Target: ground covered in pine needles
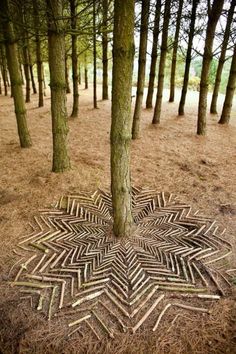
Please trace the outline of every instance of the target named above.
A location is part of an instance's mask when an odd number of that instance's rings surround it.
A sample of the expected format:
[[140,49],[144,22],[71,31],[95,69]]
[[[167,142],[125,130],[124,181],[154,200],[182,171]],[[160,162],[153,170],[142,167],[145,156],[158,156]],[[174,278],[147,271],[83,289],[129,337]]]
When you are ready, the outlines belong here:
[[[19,300],[19,291],[7,285],[12,275],[8,273],[18,257],[12,252],[16,246],[21,235],[26,234],[27,226],[39,208],[47,207],[56,202],[61,195],[78,191],[93,191],[99,188],[108,190],[110,182],[109,156],[110,101],[99,101],[97,110],[92,109],[92,91],[80,89],[80,113],[78,119],[69,119],[69,143],[72,167],[71,171],[60,175],[51,173],[52,146],[49,91],[45,100],[45,107],[37,109],[37,95],[32,95],[32,102],[27,105],[29,126],[33,143],[31,149],[20,149],[16,129],[13,102],[10,97],[0,97],[0,158],[1,162],[0,191],[0,352],[5,353],[151,353],[159,354],[166,353],[236,353],[236,320],[235,287],[230,298],[222,299],[214,305],[210,316],[192,313],[182,312],[174,325],[168,317],[162,322],[159,332],[154,334],[144,330],[135,335],[123,334],[113,340],[104,340],[96,343],[92,337],[81,338],[79,334],[69,338],[64,336],[66,324],[62,318],[49,322],[31,308],[28,303]],[[206,137],[196,137],[197,93],[191,93],[188,98],[185,117],[177,118],[177,104],[168,104],[165,96],[163,105],[162,122],[157,126],[151,125],[153,110],[142,110],[142,137],[132,143],[132,184],[148,187],[178,195],[180,200],[191,205],[205,215],[217,220],[220,228],[228,228],[225,236],[232,244],[234,252],[225,265],[228,268],[236,268],[236,187],[236,127],[234,114],[230,126],[221,126],[217,124],[218,117],[208,115],[208,132]],[[72,96],[68,94],[68,115],[71,110]]]

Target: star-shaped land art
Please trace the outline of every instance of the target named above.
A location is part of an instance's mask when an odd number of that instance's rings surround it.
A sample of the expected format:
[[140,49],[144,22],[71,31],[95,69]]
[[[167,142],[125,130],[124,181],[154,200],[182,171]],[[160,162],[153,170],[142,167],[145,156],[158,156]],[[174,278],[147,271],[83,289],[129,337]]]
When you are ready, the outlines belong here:
[[209,304],[223,296],[229,291],[229,282],[226,275],[215,266],[231,253],[231,246],[223,237],[215,221],[196,213],[192,215],[190,206],[178,202],[172,194],[162,193],[150,189],[132,188],[132,209],[135,226],[132,238],[115,238],[112,233],[112,203],[110,194],[99,190],[92,194],[84,193],[62,197],[53,209],[40,211],[40,216],[35,218],[36,226],[30,234],[22,238],[15,253],[22,256],[14,266],[15,278],[11,285],[20,286],[20,293],[31,299],[31,305],[50,319],[64,315],[68,320],[68,336],[76,332],[90,331],[99,339],[106,335],[112,338],[118,333],[129,331],[133,333],[148,325],[155,332],[170,310],[181,308],[191,311],[209,312]]

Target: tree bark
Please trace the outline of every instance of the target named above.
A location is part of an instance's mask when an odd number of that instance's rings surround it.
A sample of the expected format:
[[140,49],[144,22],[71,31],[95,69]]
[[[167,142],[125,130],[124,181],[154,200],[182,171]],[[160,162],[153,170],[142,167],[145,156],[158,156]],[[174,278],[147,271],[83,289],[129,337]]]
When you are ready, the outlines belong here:
[[66,88],[66,92],[67,94],[71,93],[70,85],[69,80],[68,64],[68,57],[66,53],[65,55],[65,59],[64,57],[65,65],[65,72]]
[[107,32],[108,28],[107,28],[108,8],[108,0],[103,0],[102,2],[103,16],[103,21],[102,26],[103,30],[102,35],[102,56],[103,72],[103,76],[102,95],[102,99],[107,101],[108,97],[108,37]]
[[84,58],[84,73],[85,85],[85,89],[88,89],[88,76],[87,61],[87,54],[85,51]]
[[26,103],[30,102],[30,90],[31,92],[30,83],[30,67],[29,62],[28,49],[26,45],[24,43],[23,45],[22,51],[23,57],[23,65],[25,78],[26,88],[26,92],[25,101]]
[[96,64],[97,58],[96,39],[96,0],[93,0],[93,103],[94,109],[95,109],[99,108],[97,106],[97,62]]
[[160,19],[161,7],[161,0],[157,0],[156,2],[155,17],[154,21],[153,38],[152,48],[151,57],[151,61],[149,77],[148,94],[147,92],[146,107],[147,109],[152,108],[153,95],[154,91],[154,86],[156,69],[157,55],[157,50],[159,34]]
[[70,161],[67,149],[67,139],[68,129],[67,120],[66,103],[65,58],[65,44],[63,20],[62,21],[63,13],[63,0],[47,0],[48,31],[48,48],[49,60],[50,78],[51,100],[52,127],[53,141],[53,161],[52,172],[62,172],[68,170],[70,167]]
[[112,84],[112,116],[111,133],[110,137],[111,141],[111,184],[113,211],[114,220],[113,231],[116,237],[128,237],[131,233],[133,222],[131,211],[131,189],[130,166],[130,154],[131,132],[132,123],[131,110],[132,74],[133,67],[134,45],[134,0],[115,0],[114,9],[114,23],[113,46],[113,61]]
[[162,99],[164,84],[165,64],[167,51],[168,39],[168,31],[170,15],[170,8],[171,0],[166,0],[165,4],[164,15],[163,25],[161,50],[159,67],[157,92],[156,101],[153,118],[152,123],[153,124],[159,124],[160,122]]
[[225,29],[223,42],[221,48],[221,52],[217,69],[214,88],[212,98],[210,109],[210,113],[215,114],[217,114],[217,102],[220,85],[221,81],[221,77],[225,60],[226,52],[230,34],[230,30],[233,18],[235,8],[236,4],[236,0],[232,0],[230,8],[228,12],[227,21]]
[[140,126],[140,120],[142,105],[144,85],[145,83],[145,78],[146,56],[147,47],[148,27],[149,11],[150,1],[148,0],[143,0],[142,3],[141,21],[140,34],[139,55],[138,76],[137,87],[135,107],[133,119],[132,134],[132,138],[136,140],[139,136]]
[[33,66],[30,62],[30,74],[32,85],[33,93],[36,94],[37,94],[36,84],[35,83],[33,70]]
[[184,76],[182,89],[181,93],[181,97],[179,105],[178,114],[180,115],[184,115],[184,110],[187,92],[189,79],[189,75],[191,62],[193,40],[194,36],[195,29],[196,15],[197,8],[199,1],[200,0],[193,0],[192,3],[192,10],[191,14],[190,27],[189,34],[187,51],[186,55],[185,66]]
[[7,70],[6,53],[6,49],[4,44],[2,42],[0,46],[1,54],[1,70],[3,82],[4,88],[4,95],[7,96],[8,92],[7,74]]
[[34,21],[35,30],[36,52],[36,61],[37,69],[38,89],[38,95],[39,93],[38,100],[38,107],[42,107],[44,104],[44,98],[43,79],[43,66],[42,62],[41,45],[41,40],[39,30],[39,14],[38,3],[37,1],[33,1]]
[[80,86],[82,82],[81,77],[81,65],[79,62],[79,67],[78,78],[78,82]]
[[174,40],[173,47],[172,62],[171,67],[170,86],[170,91],[169,102],[174,102],[175,92],[175,78],[176,68],[177,56],[178,46],[180,27],[182,14],[183,4],[183,0],[179,0],[179,4],[176,22],[176,27]]
[[203,59],[201,77],[200,86],[200,90],[198,108],[198,112],[197,133],[199,135],[206,135],[206,117],[207,105],[208,83],[208,76],[212,59],[212,50],[215,33],[216,26],[222,11],[224,0],[214,0],[212,6],[212,7],[209,11],[207,28],[206,35],[204,52]]
[[[71,117],[75,118],[78,117],[79,105],[79,100],[78,79],[78,65],[77,44],[77,37],[76,33],[71,35],[72,41],[72,68],[73,88],[73,106],[72,110]],[[76,21],[77,23],[76,16],[77,4],[77,0],[70,0],[71,21],[71,28],[74,33],[76,30]]]
[[235,44],[233,57],[232,59],[229,77],[226,92],[223,108],[220,120],[219,119],[219,124],[229,124],[231,112],[233,100],[236,84],[236,46]]
[[14,32],[13,25],[10,21],[9,10],[9,5],[8,0],[0,0],[0,17],[1,25],[6,47],[6,55],[9,73],[10,75],[11,86],[14,102],[17,125],[21,148],[26,148],[31,146],[31,140],[27,125],[25,104],[24,101],[19,63],[18,58],[18,52],[17,45]]

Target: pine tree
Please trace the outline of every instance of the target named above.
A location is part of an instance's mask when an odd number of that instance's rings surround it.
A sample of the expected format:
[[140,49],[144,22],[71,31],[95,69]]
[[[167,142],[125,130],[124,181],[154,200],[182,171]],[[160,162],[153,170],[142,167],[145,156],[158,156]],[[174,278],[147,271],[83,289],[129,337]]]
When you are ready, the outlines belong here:
[[18,50],[13,25],[10,20],[10,16],[9,5],[8,0],[0,0],[0,23],[5,42],[6,48],[6,52],[7,64],[10,76],[12,95],[13,95],[17,125],[21,148],[27,148],[31,146],[31,140],[27,125],[25,104],[24,101],[22,86],[22,82],[19,63],[18,58]]
[[161,50],[159,67],[157,92],[156,101],[153,118],[152,123],[155,124],[160,123],[161,107],[162,103],[162,99],[164,84],[165,64],[167,51],[168,39],[168,31],[170,15],[170,8],[171,0],[166,0],[165,3],[164,17],[163,22],[162,37]]
[[229,77],[226,92],[223,108],[220,120],[219,119],[219,124],[228,124],[230,119],[231,112],[234,94],[236,86],[236,45],[235,43],[233,57],[232,59]]
[[228,44],[230,33],[231,25],[233,20],[234,12],[236,4],[236,0],[232,0],[231,3],[230,10],[229,8],[227,19],[223,42],[221,48],[221,52],[218,65],[215,79],[215,83],[213,92],[211,104],[210,111],[213,114],[217,114],[217,102],[220,85],[221,81],[221,77],[225,60],[226,52]]
[[174,40],[173,47],[172,62],[171,67],[170,86],[170,91],[169,102],[174,102],[175,90],[175,76],[176,68],[177,56],[178,46],[180,27],[182,14],[183,4],[183,0],[179,0],[179,5],[177,14],[176,25],[175,35]]
[[[223,7],[224,1],[222,0],[214,0],[211,8],[209,8],[208,22],[207,26],[205,44],[203,59],[201,77],[200,86],[200,90],[198,108],[198,112],[197,135],[206,135],[206,119],[207,105],[208,83],[208,76],[212,59],[212,50],[215,33],[216,26],[220,16]],[[210,7],[210,2],[209,5]]]
[[184,115],[184,110],[187,92],[189,79],[189,75],[192,56],[192,51],[193,41],[195,29],[196,16],[197,8],[199,1],[200,0],[192,0],[192,7],[190,25],[189,35],[188,40],[188,44],[185,63],[185,67],[183,83],[178,111],[179,116],[180,115]]
[[50,78],[51,100],[52,129],[53,137],[53,161],[52,172],[62,172],[68,170],[70,167],[70,161],[67,149],[67,137],[68,131],[67,120],[66,103],[65,58],[65,44],[63,19],[63,0],[47,0],[48,31],[48,50],[49,60]]
[[130,154],[131,132],[132,123],[131,110],[132,71],[133,69],[134,43],[134,0],[115,0],[114,9],[113,53],[112,93],[112,116],[111,133],[110,137],[111,141],[111,184],[114,224],[113,230],[116,237],[125,237],[130,235],[132,228],[133,220],[131,212],[131,190],[130,167]]

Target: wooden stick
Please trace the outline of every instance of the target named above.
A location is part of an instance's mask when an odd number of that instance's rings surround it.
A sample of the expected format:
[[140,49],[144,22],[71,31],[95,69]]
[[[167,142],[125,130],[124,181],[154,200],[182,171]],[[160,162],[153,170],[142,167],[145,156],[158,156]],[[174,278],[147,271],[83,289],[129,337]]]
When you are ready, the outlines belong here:
[[89,314],[83,317],[68,324],[69,327],[71,327],[84,321],[85,320],[86,320],[91,317],[91,314]]
[[174,303],[171,305],[178,307],[188,310],[201,312],[210,314],[211,313],[210,310],[204,308],[194,307],[187,305],[179,303]]
[[153,331],[156,331],[157,328],[161,320],[161,319],[167,310],[172,304],[169,303],[169,305],[168,303],[159,315],[155,325],[154,324]]
[[158,304],[164,297],[165,295],[163,294],[159,296],[152,305],[142,318],[138,322],[132,329],[132,330],[134,334],[137,330],[143,323],[155,308]]

